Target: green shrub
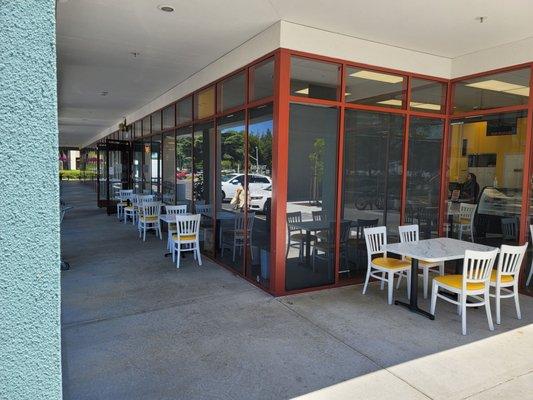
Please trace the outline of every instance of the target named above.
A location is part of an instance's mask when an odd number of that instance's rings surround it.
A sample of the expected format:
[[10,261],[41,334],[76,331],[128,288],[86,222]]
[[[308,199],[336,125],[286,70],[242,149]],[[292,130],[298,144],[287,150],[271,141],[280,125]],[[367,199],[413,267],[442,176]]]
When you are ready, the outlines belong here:
[[59,174],[60,180],[79,180],[80,178],[80,171],[78,170],[60,170]]

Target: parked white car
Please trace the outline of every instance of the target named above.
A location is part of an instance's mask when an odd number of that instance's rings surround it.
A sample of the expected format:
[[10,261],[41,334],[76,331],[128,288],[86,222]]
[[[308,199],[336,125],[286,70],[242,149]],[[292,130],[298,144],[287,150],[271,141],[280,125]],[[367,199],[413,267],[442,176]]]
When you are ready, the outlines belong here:
[[259,189],[250,192],[250,204],[249,206],[250,210],[261,212],[268,215],[270,213],[271,207],[272,187],[271,185],[263,189]]
[[[222,193],[222,199],[231,200],[235,194],[236,189],[240,186],[244,186],[244,174],[229,174],[222,177],[221,187]],[[248,185],[250,194],[251,194],[258,190],[264,189],[268,187],[272,184],[270,177],[264,175],[256,174],[250,174],[249,177],[249,185]]]

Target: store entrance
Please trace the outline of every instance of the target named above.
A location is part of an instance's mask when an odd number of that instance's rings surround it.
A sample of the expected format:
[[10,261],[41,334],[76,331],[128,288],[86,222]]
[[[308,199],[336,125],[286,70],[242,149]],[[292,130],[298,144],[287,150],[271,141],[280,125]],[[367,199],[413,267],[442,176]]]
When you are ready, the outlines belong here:
[[97,195],[98,207],[106,209],[108,215],[116,213],[116,206],[118,199],[119,191],[123,189],[129,189],[131,186],[131,178],[129,172],[131,169],[131,146],[128,141],[112,140],[109,139],[97,146],[98,169],[97,178]]

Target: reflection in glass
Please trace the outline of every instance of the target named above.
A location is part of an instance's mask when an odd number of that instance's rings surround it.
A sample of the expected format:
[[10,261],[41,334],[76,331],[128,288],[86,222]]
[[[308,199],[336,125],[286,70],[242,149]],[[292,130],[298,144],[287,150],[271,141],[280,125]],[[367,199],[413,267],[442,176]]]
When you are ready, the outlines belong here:
[[142,194],[151,194],[152,165],[151,156],[151,141],[149,138],[143,140],[143,155],[142,162],[143,160],[142,169],[143,185]]
[[504,72],[465,80],[454,83],[452,108],[454,113],[517,105],[528,105],[529,91],[530,69],[526,68],[512,71]]
[[167,129],[172,128],[175,126],[175,106],[174,104],[162,110],[163,118],[163,129]]
[[151,134],[150,116],[146,116],[142,121],[142,137],[145,137]]
[[410,106],[412,110],[424,112],[437,113],[445,113],[446,84],[439,82],[416,78],[411,78],[411,95]]
[[402,76],[357,68],[347,68],[345,101],[349,103],[362,104],[393,108],[404,108],[405,104],[405,92],[404,77]]
[[330,100],[338,100],[339,78],[339,73],[340,67],[336,64],[322,62],[296,57],[291,57],[291,70],[290,93],[294,96],[306,97]]
[[290,104],[288,176],[287,193],[287,215],[286,290],[292,290],[334,283],[335,212],[338,114],[338,109],[295,104]]
[[194,111],[195,119],[202,119],[211,116],[215,113],[215,88],[216,87],[212,86],[199,92],[194,95],[195,100],[194,107]]
[[410,121],[407,189],[407,193],[404,224],[418,224],[420,239],[427,239],[438,236],[438,215],[440,184],[440,157],[444,125],[443,121],[439,119],[434,119],[411,117]]
[[[489,245],[498,246],[502,244],[518,244],[519,230],[528,228],[519,226],[522,192],[522,185],[526,132],[526,112],[511,113],[480,116],[452,121],[450,130],[449,169],[448,174],[449,178],[446,227],[448,235]],[[464,215],[461,210],[461,204],[477,204],[469,215]]]
[[[244,249],[251,244],[247,241],[246,222],[245,212],[247,203],[244,176],[244,147],[245,121],[244,112],[239,112],[217,119],[217,182],[221,182],[219,191],[217,191],[217,211],[216,215],[217,223],[217,246],[216,253],[219,260],[242,274],[244,273]],[[231,177],[231,179],[222,179],[222,177]]]
[[265,287],[269,288],[270,276],[270,242],[272,187],[271,177],[272,167],[272,141],[273,119],[273,108],[270,104],[249,110],[248,157],[248,166],[249,212],[254,214],[253,226],[251,232],[253,240],[249,249],[250,254],[246,257],[247,263],[246,276]]
[[182,100],[177,103],[177,123],[178,125],[192,121],[192,96],[190,96]]
[[176,143],[175,136],[175,131],[164,133],[163,138],[162,165],[163,169],[162,174],[162,187],[161,191],[162,195],[162,201],[167,204],[175,204],[175,194],[174,190],[175,184],[175,164],[176,160],[175,155]]
[[219,112],[240,106],[245,103],[245,73],[243,72],[226,79],[217,85],[218,93],[217,99]]
[[142,136],[142,122],[141,120],[134,122],[134,138],[141,138]]
[[195,212],[202,214],[200,234],[200,242],[201,250],[210,254],[214,252],[215,246],[214,225],[213,221],[214,211],[213,207],[214,203],[214,194],[212,190],[212,178],[211,173],[214,169],[214,157],[212,153],[212,146],[214,139],[214,131],[213,122],[194,125],[194,132],[193,141],[194,145],[193,152],[193,158],[194,162],[193,171],[194,176],[193,183],[193,187],[194,203],[196,207]]
[[161,160],[160,154],[161,148],[161,135],[157,135],[152,137],[151,146],[151,186],[152,194],[160,195]]
[[161,130],[161,111],[157,111],[151,114],[151,123],[152,133],[160,132]]
[[134,193],[142,193],[142,187],[143,183],[142,182],[143,176],[142,168],[143,162],[142,157],[143,159],[143,145],[142,141],[133,141],[133,185]]
[[192,170],[192,126],[189,126],[178,129],[176,140],[176,168],[175,172],[176,176],[176,192],[177,204],[187,204],[189,212],[192,212]]
[[252,101],[268,97],[273,95],[274,79],[274,59],[270,59],[255,66],[251,68],[250,89],[250,100]]
[[363,276],[367,267],[367,257],[363,229],[372,226],[386,226],[390,243],[397,240],[400,215],[402,168],[402,152],[404,117],[399,115],[346,109],[345,120],[344,168],[342,213],[344,220],[351,221],[350,234],[347,243],[347,262],[340,265],[340,278],[344,279]]

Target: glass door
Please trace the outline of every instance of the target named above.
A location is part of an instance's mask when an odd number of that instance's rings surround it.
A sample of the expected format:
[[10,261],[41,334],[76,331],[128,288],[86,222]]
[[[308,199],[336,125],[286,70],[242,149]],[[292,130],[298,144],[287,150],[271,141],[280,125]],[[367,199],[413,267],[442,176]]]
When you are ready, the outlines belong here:
[[129,141],[107,140],[105,143],[98,145],[98,206],[106,208],[108,214],[116,213],[116,204],[118,200],[119,191],[123,189],[128,189],[131,185],[130,177],[129,173],[131,164],[131,149]]

